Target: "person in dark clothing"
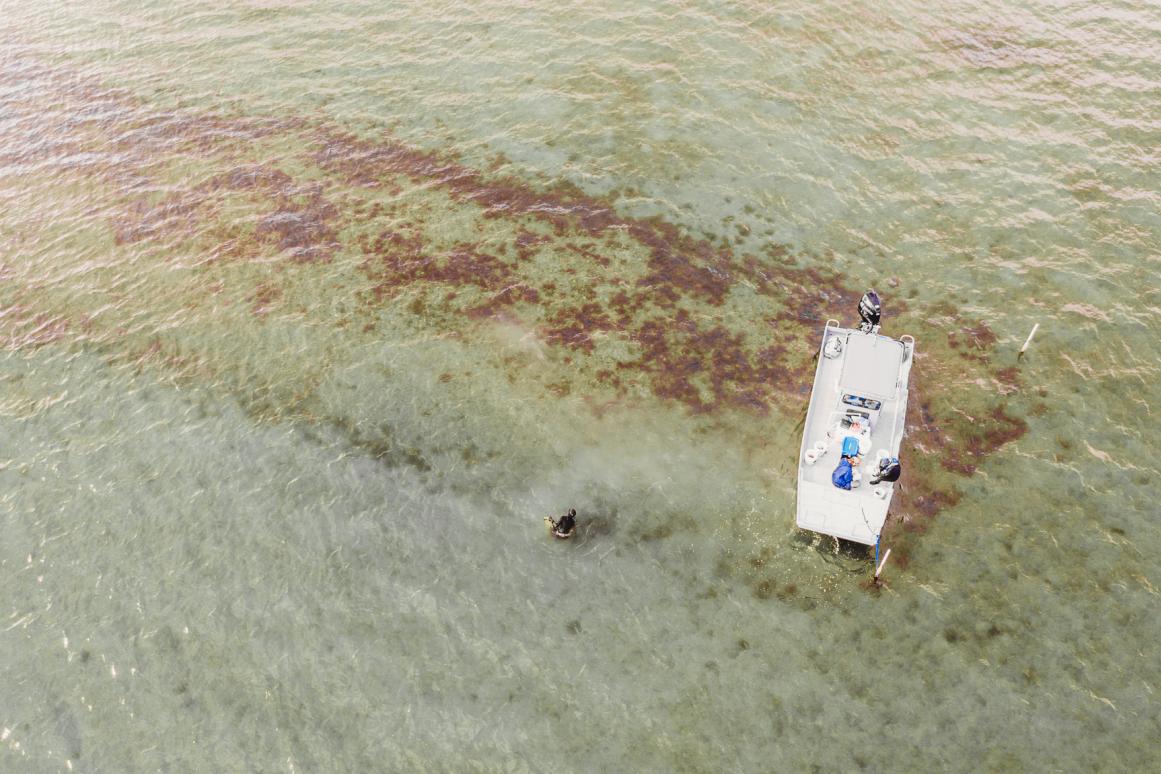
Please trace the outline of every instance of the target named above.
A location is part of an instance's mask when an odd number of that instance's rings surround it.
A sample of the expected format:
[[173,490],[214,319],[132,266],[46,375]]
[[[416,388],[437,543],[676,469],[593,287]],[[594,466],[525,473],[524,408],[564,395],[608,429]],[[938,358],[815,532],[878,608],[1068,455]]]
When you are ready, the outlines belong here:
[[570,533],[575,529],[576,523],[576,513],[575,509],[569,509],[567,513],[561,518],[557,524],[557,529],[563,533]]
[[576,513],[575,509],[569,509],[559,520],[555,520],[550,517],[546,517],[545,520],[549,525],[554,536],[560,538],[568,538],[572,536],[576,526]]
[[895,482],[900,478],[901,472],[901,465],[898,458],[890,457],[886,457],[880,460],[879,469],[870,477],[870,484],[873,485],[883,482]]

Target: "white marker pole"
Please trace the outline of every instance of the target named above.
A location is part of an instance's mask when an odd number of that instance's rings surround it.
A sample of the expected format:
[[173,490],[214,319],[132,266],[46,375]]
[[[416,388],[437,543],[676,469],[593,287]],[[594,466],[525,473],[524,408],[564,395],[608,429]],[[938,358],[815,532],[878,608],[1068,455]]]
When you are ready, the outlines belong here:
[[882,560],[878,566],[875,571],[874,578],[877,581],[884,567],[888,560],[891,550],[892,549],[887,549],[883,556]]
[[1025,342],[1021,348],[1018,354],[1018,359],[1023,356],[1028,347],[1032,341],[1034,336],[1037,331],[1039,324],[1035,323],[1030,333]]

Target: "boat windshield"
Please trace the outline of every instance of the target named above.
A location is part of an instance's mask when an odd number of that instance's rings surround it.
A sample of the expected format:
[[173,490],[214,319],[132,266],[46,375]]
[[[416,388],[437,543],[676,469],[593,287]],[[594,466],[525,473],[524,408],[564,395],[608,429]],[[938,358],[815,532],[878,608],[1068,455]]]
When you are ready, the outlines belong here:
[[874,411],[878,411],[882,405],[881,401],[851,394],[844,394],[841,401],[845,404],[859,408],[865,408]]

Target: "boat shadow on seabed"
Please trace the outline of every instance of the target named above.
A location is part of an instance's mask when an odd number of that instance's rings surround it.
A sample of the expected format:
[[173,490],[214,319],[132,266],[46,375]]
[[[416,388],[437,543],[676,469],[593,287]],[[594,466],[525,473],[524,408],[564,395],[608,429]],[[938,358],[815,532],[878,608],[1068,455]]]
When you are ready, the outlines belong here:
[[[816,553],[826,563],[850,569],[852,573],[866,571],[866,564],[874,559],[875,547],[822,534],[799,529],[791,539],[794,544]],[[852,560],[859,563],[857,568],[849,565]]]

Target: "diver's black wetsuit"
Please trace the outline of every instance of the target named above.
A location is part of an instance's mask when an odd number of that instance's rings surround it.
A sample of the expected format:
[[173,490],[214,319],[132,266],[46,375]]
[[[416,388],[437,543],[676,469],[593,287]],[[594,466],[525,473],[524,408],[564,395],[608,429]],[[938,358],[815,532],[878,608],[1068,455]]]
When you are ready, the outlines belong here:
[[571,508],[566,514],[562,516],[560,520],[554,523],[554,530],[559,533],[564,534],[570,534],[575,528],[576,523],[575,519],[576,511]]

